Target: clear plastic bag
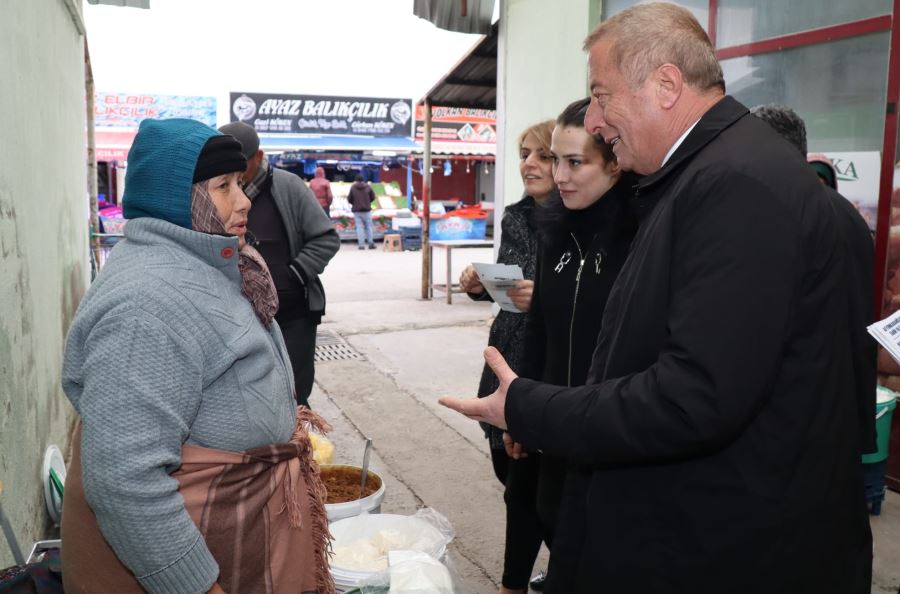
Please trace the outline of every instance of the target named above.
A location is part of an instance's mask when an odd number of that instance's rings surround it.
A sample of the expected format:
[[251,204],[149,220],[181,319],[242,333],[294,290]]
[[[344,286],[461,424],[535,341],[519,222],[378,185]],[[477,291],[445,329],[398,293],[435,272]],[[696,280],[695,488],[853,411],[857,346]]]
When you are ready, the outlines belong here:
[[455,534],[448,519],[432,508],[422,508],[411,516],[371,515],[359,516],[339,530],[335,542],[352,543],[365,549],[373,543],[378,546],[395,543],[401,548],[390,548],[386,552],[387,569],[373,572],[360,579],[357,585],[362,594],[407,594],[427,592],[437,594],[452,594],[456,576],[445,563],[446,551]]
[[309,437],[313,451],[313,455],[314,461],[320,465],[328,465],[333,464],[335,449],[333,442],[323,435],[310,430]]

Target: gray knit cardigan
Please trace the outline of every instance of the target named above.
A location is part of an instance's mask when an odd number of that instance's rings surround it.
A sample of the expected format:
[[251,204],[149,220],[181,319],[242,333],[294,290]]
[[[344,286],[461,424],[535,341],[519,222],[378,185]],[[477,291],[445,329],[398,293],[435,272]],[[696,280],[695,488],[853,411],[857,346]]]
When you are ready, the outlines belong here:
[[203,234],[152,218],[131,219],[125,228],[125,238],[115,249],[80,305],[68,336],[63,367],[63,389],[83,421],[81,449],[85,494],[107,542],[150,593],[204,593],[218,577],[218,566],[184,507],[171,473],[180,465],[182,443],[232,451],[243,451],[267,444],[289,441],[296,417],[290,363],[276,322],[267,330],[257,319],[247,299],[242,296],[236,238]]

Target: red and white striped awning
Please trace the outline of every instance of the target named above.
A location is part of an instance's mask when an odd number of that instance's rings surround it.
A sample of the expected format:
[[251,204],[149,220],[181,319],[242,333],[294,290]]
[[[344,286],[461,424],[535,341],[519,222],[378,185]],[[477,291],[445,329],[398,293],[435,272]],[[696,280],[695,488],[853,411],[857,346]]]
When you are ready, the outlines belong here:
[[95,129],[96,161],[118,161],[123,162],[127,160],[127,154],[130,149],[137,131],[135,130],[114,130]]
[[[475,143],[443,141],[432,141],[431,146],[432,155],[437,155],[446,157],[455,156],[488,156],[492,157],[496,155],[496,143]],[[421,148],[418,154],[424,153],[424,142],[416,141]]]

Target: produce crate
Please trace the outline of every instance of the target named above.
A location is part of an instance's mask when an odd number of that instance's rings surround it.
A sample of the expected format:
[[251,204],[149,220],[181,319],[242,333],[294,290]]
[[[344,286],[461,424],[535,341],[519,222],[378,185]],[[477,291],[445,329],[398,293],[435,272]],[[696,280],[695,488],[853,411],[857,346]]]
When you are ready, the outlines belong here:
[[401,237],[402,251],[413,251],[420,250],[422,246],[422,233],[420,227],[400,227],[398,230]]

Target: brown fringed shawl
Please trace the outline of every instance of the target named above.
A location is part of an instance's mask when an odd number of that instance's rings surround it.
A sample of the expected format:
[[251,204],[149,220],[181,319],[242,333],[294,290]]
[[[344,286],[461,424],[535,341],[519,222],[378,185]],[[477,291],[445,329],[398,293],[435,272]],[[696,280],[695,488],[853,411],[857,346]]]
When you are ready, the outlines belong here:
[[[328,566],[330,537],[324,505],[325,489],[313,458],[308,432],[309,425],[323,432],[330,429],[326,422],[305,407],[298,407],[297,426],[290,442],[262,447],[243,453],[230,452],[188,445],[183,446],[181,467],[172,474],[177,480],[189,514],[200,530],[210,551],[220,567],[218,582],[226,592],[246,594],[334,594],[335,590]],[[118,559],[101,534],[96,519],[85,499],[81,479],[79,426],[74,437],[72,462],[67,476],[63,518],[63,575],[65,590],[73,593],[92,592],[140,593],[144,591],[133,575]]]

